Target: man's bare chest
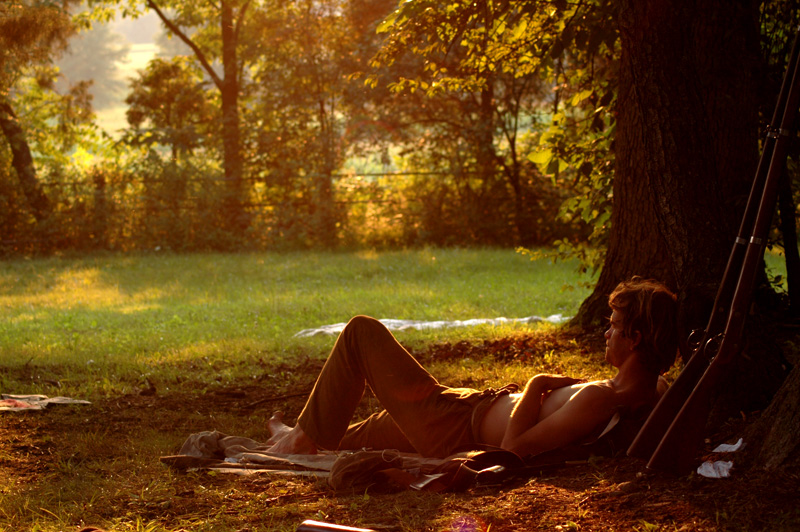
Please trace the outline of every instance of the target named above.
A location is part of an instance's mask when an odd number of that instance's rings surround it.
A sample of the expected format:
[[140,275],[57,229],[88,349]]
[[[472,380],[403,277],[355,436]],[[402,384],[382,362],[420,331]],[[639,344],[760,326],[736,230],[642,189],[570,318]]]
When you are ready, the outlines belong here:
[[588,386],[597,386],[599,382],[589,382],[587,383],[581,383],[552,390],[543,395],[541,405],[537,422],[538,422],[548,417],[566,405],[579,391]]

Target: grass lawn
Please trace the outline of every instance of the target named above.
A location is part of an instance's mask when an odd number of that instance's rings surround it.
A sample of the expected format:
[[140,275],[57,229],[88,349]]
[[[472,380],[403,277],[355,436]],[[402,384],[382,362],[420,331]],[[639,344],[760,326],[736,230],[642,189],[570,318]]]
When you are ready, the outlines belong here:
[[[427,250],[383,253],[319,253],[114,256],[73,260],[57,259],[0,263],[0,359],[7,368],[38,367],[41,382],[0,382],[2,389],[41,394],[43,382],[59,382],[60,391],[85,395],[128,393],[149,377],[167,379],[185,377],[190,367],[193,380],[221,382],[239,380],[259,364],[289,363],[305,357],[324,357],[333,341],[329,337],[295,338],[295,334],[304,329],[342,322],[359,313],[384,318],[427,320],[572,315],[589,290],[572,265],[533,261],[510,250]],[[402,334],[409,343],[504,336],[531,327],[511,325]]]
[[[672,479],[643,474],[641,464],[630,459],[592,460],[500,488],[481,488],[454,495],[410,492],[336,494],[323,482],[299,478],[243,477],[206,473],[178,473],[159,464],[159,456],[174,454],[190,433],[213,429],[262,441],[268,438],[265,421],[275,408],[285,411],[290,422],[297,415],[334,339],[328,336],[296,338],[299,330],[345,321],[354,314],[423,320],[572,315],[590,290],[571,264],[535,262],[510,250],[425,250],[401,252],[105,256],[79,259],[22,260],[0,263],[0,392],[61,395],[91,400],[91,405],[53,407],[41,412],[0,413],[0,530],[71,531],[89,524],[116,531],[292,531],[306,518],[391,531],[664,530],[791,529],[800,523],[796,502],[797,478],[777,475],[722,482],[696,478]],[[590,378],[607,377],[600,339],[583,337],[550,325],[505,325],[397,333],[398,338],[446,385],[480,387],[523,381],[536,372],[563,372]],[[380,406],[367,396],[359,412],[364,415]]]

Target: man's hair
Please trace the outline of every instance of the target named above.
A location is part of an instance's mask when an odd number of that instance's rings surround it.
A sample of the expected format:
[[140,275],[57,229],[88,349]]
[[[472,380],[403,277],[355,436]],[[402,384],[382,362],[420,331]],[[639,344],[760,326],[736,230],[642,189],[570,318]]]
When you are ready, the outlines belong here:
[[677,312],[677,296],[658,281],[634,277],[628,281],[621,282],[609,296],[609,304],[612,309],[621,313],[623,318],[622,328],[626,337],[632,337],[637,331],[640,335],[639,351],[644,355],[643,362],[647,368],[658,374],[666,372],[673,365],[678,349]]

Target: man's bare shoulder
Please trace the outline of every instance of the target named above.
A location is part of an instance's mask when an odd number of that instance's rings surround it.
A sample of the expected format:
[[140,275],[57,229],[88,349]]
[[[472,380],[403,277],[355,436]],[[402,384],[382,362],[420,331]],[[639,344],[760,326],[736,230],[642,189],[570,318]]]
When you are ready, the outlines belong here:
[[617,392],[610,380],[599,380],[581,384],[573,397],[573,400],[590,401],[613,402],[617,400]]
[[570,411],[579,410],[595,412],[604,412],[616,404],[615,390],[609,381],[592,381],[576,384],[568,387],[552,390],[543,402],[539,420],[543,419],[562,409],[566,409]]
[[579,409],[585,410],[594,414],[601,418],[611,415],[619,409],[628,406],[629,398],[618,390],[611,381],[606,380],[584,383],[568,402],[572,410]]
[[647,405],[653,406],[652,403],[658,400],[668,386],[665,380],[659,379],[654,388],[640,387],[617,387],[611,380],[589,382],[580,392],[575,395],[574,399],[584,402],[592,402],[597,404],[598,408],[602,406],[612,409],[624,409],[637,408]]

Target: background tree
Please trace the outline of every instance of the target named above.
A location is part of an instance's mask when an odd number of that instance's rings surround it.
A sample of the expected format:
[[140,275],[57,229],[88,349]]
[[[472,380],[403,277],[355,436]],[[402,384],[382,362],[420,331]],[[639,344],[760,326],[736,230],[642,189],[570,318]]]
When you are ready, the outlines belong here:
[[252,153],[254,169],[263,181],[277,214],[272,230],[273,237],[295,242],[300,245],[336,246],[346,223],[344,211],[336,195],[336,173],[364,140],[360,130],[367,99],[363,82],[351,78],[353,73],[362,70],[379,45],[373,29],[388,10],[386,0],[353,2],[347,1],[318,2],[302,0],[281,3],[272,9],[260,11],[254,26],[259,31],[252,36],[259,50],[251,52],[260,58],[254,71],[253,107],[248,117],[259,126],[248,153]]
[[[431,206],[435,209],[452,205],[454,211],[435,218],[451,222],[440,224],[442,237],[461,242],[502,242],[506,244],[541,244],[557,237],[551,230],[556,207],[569,187],[566,181],[545,179],[527,159],[527,154],[535,144],[550,111],[549,96],[545,80],[534,66],[532,47],[520,46],[527,25],[515,25],[524,14],[510,4],[451,2],[447,10],[436,9],[435,2],[415,2],[406,4],[389,18],[384,26],[393,32],[375,61],[383,68],[371,80],[374,85],[385,78],[398,97],[385,108],[395,113],[394,124],[418,134],[410,134],[407,149],[415,167],[451,173],[453,185],[439,182],[420,184],[428,199],[440,198]],[[411,54],[419,56],[416,65],[407,59]],[[441,194],[430,193],[438,184]]]
[[36,171],[24,127],[16,113],[13,104],[15,87],[26,70],[38,64],[46,64],[55,52],[63,48],[74,29],[65,5],[60,7],[50,2],[21,2],[13,1],[0,4],[0,127],[11,151],[13,167],[30,208],[37,221],[42,221],[48,214],[50,205],[37,179]]
[[[338,213],[334,197],[334,173],[340,168],[347,151],[344,136],[344,111],[343,93],[349,71],[343,70],[343,60],[352,50],[353,37],[341,14],[342,2],[323,3],[305,0],[286,3],[269,14],[261,27],[261,61],[255,74],[258,84],[258,110],[269,130],[261,132],[258,151],[265,168],[268,182],[284,184],[282,195],[291,189],[302,190],[303,203],[307,208],[302,216],[311,222],[305,229],[312,243],[326,247],[336,246]],[[284,222],[297,224],[299,211],[293,214],[287,210]],[[286,160],[287,149],[294,153]],[[285,206],[298,205],[290,200]]]
[[[130,0],[123,9],[124,15],[137,16],[141,5],[155,12],[168,30],[190,48],[198,62],[219,92],[219,96],[222,131],[223,162],[226,185],[221,224],[235,235],[241,235],[248,223],[245,207],[247,192],[245,181],[242,150],[239,96],[244,82],[243,73],[247,70],[238,53],[242,45],[241,37],[247,22],[248,10],[254,2],[250,0],[229,0],[193,2],[189,3],[177,0]],[[119,4],[122,0],[96,0],[96,4]],[[215,63],[221,66],[215,69]]]
[[213,116],[202,78],[185,55],[168,59],[157,58],[152,60],[136,79],[130,82],[130,92],[125,101],[129,106],[126,112],[127,119],[132,129],[126,141],[137,144],[159,144],[170,147],[172,163],[177,163],[181,154],[186,155],[200,145],[202,138],[208,135]]
[[[161,245],[173,249],[183,249],[193,241],[191,229],[198,214],[185,207],[193,203],[197,211],[204,202],[197,199],[209,199],[217,187],[200,178],[198,158],[215,154],[218,142],[214,142],[214,135],[219,129],[218,115],[205,88],[207,84],[196,65],[187,56],[177,56],[167,59],[156,57],[130,82],[130,92],[125,101],[128,105],[126,116],[131,127],[125,133],[122,140],[132,146],[145,148],[148,157],[138,163],[138,174],[144,178],[142,184],[146,222],[142,223],[140,231],[151,239],[153,246]],[[163,161],[162,153],[165,147],[169,148],[169,162]],[[199,193],[197,183],[204,183],[204,191]]]

